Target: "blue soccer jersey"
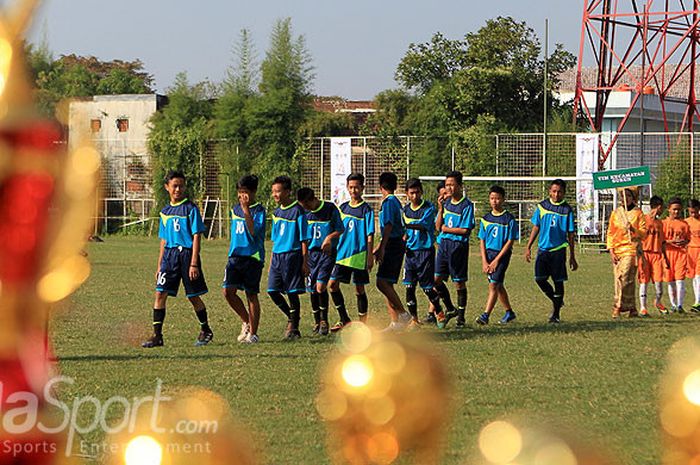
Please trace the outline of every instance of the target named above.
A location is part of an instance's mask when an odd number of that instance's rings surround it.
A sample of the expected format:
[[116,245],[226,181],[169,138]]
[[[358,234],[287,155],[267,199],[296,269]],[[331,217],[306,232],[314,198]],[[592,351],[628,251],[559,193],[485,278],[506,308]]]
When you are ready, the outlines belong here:
[[403,237],[405,230],[403,223],[402,212],[402,207],[400,202],[395,195],[391,194],[382,200],[379,215],[379,221],[382,235],[384,235],[384,228],[391,223],[392,227],[389,237],[392,238],[399,238]]
[[264,208],[259,202],[249,207],[254,225],[254,229],[251,233],[248,229],[243,211],[240,205],[236,205],[231,211],[231,223],[229,257],[237,256],[240,257],[251,257],[260,261],[264,261],[264,246],[266,223],[266,212]]
[[273,213],[273,219],[271,239],[274,243],[272,253],[283,253],[301,250],[303,242],[310,240],[306,215],[304,210],[296,201],[286,207],[279,206]]
[[514,216],[506,210],[498,214],[491,212],[487,213],[481,220],[478,236],[479,239],[484,240],[486,249],[491,250],[500,251],[509,240],[519,240],[519,230],[517,222]]
[[[446,201],[443,208],[443,224],[450,228],[462,228],[471,230],[475,227],[474,208],[473,204],[466,196],[456,203],[452,198]],[[447,239],[454,241],[465,242],[469,242],[469,235],[465,236],[441,232],[439,235],[439,241]]]
[[163,208],[160,214],[159,237],[166,241],[165,247],[171,248],[176,247],[192,248],[193,240],[193,235],[205,232],[205,227],[200,213],[196,205],[187,199],[185,199],[175,204],[170,204]]
[[372,209],[366,202],[362,202],[353,206],[348,202],[343,203],[340,207],[341,216],[345,229],[339,240],[336,263],[355,269],[366,269],[367,261],[367,237],[374,234],[374,213]]
[[414,229],[407,227],[406,232],[407,239],[406,246],[408,250],[427,250],[433,248],[435,241],[435,228],[436,208],[432,203],[423,199],[421,203],[415,210],[410,202],[403,207],[403,217],[406,225],[420,226],[423,229]]
[[575,231],[573,211],[571,207],[564,201],[555,204],[548,199],[545,199],[537,205],[531,221],[532,224],[540,228],[538,242],[538,250],[553,251],[568,247],[568,233],[572,233]]
[[[338,209],[333,203],[329,202],[321,201],[320,205],[317,209],[306,213],[309,231],[307,235],[311,238],[309,245],[309,249],[320,249],[327,236],[336,231],[342,233],[345,229]],[[338,238],[332,241],[333,250],[337,249]]]

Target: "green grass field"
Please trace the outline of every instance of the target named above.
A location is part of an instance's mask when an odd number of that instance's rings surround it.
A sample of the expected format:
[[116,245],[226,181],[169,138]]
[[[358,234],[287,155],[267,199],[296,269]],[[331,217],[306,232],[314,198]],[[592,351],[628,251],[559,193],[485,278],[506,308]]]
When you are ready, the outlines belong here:
[[[657,422],[657,392],[668,348],[677,340],[700,331],[700,318],[692,315],[613,322],[610,318],[612,284],[609,256],[593,254],[579,256],[580,270],[570,276],[561,326],[546,325],[549,306],[532,279],[532,268],[520,258],[523,250],[517,249],[506,283],[518,318],[513,325],[477,327],[472,323],[483,307],[487,288],[479,271],[476,247],[472,247],[469,288],[468,329],[429,330],[439,351],[447,358],[455,384],[455,408],[446,443],[445,464],[465,464],[475,451],[478,430],[491,420],[514,415],[531,419],[553,419],[574,427],[584,439],[600,442],[628,464],[657,464],[661,453]],[[219,289],[228,245],[223,241],[206,242],[203,247],[204,270],[211,292],[205,296],[215,337],[213,344],[202,348],[192,347],[199,329],[189,304],[182,296],[169,301],[165,330],[166,348],[143,350],[138,344],[151,330],[152,289],[158,250],[157,239],[109,237],[105,242],[88,246],[94,270],[88,282],[78,291],[69,306],[54,318],[51,328],[62,375],[74,378],[76,383],[60,393],[64,400],[91,394],[101,400],[116,395],[130,397],[152,395],[158,378],[163,380],[165,390],[191,385],[206,387],[227,398],[236,417],[253,432],[266,464],[327,464],[324,427],[314,407],[320,370],[334,348],[333,338],[310,338],[311,319],[308,298],[303,298],[302,341],[290,344],[279,341],[286,322],[265,294],[262,298],[261,344],[251,346],[235,343],[241,324],[224,301]],[[369,289],[371,326],[386,325],[386,310],[375,288]],[[416,397],[417,402],[442,402],[442,397]],[[94,433],[84,439],[97,442],[101,435]],[[426,301],[419,296],[420,313],[425,311]],[[348,287],[345,299],[355,304]],[[502,311],[498,307],[493,317],[500,318]]]

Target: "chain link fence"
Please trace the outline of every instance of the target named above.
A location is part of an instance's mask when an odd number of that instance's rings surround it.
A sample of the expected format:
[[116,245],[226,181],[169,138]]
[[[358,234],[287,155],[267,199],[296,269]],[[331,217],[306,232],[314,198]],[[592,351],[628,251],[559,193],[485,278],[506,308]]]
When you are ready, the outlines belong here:
[[[366,176],[365,198],[377,210],[381,199],[378,183],[380,172],[393,171],[399,176],[399,197],[403,196],[403,185],[408,178],[423,176],[441,176],[453,168],[461,171],[466,177],[465,187],[467,194],[475,203],[477,217],[488,211],[488,187],[495,183],[502,185],[507,191],[508,208],[519,218],[523,238],[529,234],[529,222],[534,206],[547,195],[548,179],[558,177],[574,179],[576,175],[576,133],[549,134],[534,133],[482,136],[452,145],[447,138],[410,136],[389,138],[353,137],[351,153],[352,169]],[[99,140],[95,142],[103,160],[100,204],[97,208],[96,233],[132,232],[156,234],[158,225],[151,160],[146,148],[146,141]],[[616,169],[647,165],[652,169],[652,187],[643,191],[643,201],[653,194],[659,194],[666,200],[676,195],[686,200],[698,195],[700,172],[700,143],[696,143],[695,133],[621,133],[613,147],[609,149],[610,134],[601,134],[602,146],[610,151],[606,168]],[[230,180],[222,170],[217,155],[219,141],[211,141],[199,158],[200,182],[197,201],[204,216],[209,238],[227,236],[230,185],[236,180]],[[300,154],[300,184],[314,189],[320,197],[329,199],[331,191],[331,138],[315,138],[308,140]],[[613,195],[604,192],[600,197],[600,230],[604,231],[613,203]],[[425,182],[425,195],[432,200],[436,197],[435,182]],[[575,207],[574,186],[569,189],[568,201]],[[589,237],[594,242],[601,237]]]

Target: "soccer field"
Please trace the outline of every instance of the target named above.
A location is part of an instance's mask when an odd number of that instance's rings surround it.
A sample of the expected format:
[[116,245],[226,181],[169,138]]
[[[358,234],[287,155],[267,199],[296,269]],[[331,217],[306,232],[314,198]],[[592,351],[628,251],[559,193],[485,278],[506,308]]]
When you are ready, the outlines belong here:
[[[158,379],[162,379],[164,392],[184,386],[202,386],[228,399],[235,417],[252,432],[265,464],[329,464],[325,449],[325,430],[314,405],[320,370],[334,348],[333,338],[310,337],[312,320],[308,298],[302,298],[302,340],[292,343],[280,342],[286,320],[267,297],[262,295],[261,343],[242,346],[235,341],[241,324],[224,300],[219,288],[228,246],[223,240],[203,243],[202,261],[210,292],[205,297],[215,338],[210,346],[198,348],[192,346],[200,328],[188,302],[181,296],[169,300],[164,332],[166,347],[148,350],[140,348],[140,342],[150,334],[154,275],[158,253],[158,239],[108,237],[104,243],[90,244],[88,253],[94,267],[90,279],[52,320],[51,331],[61,374],[76,380],[59,394],[64,401],[90,395],[103,400],[113,396],[135,397],[152,396]],[[531,265],[524,262],[521,248],[517,248],[506,282],[518,318],[512,325],[477,327],[472,321],[482,310],[488,288],[480,271],[477,247],[472,246],[467,329],[424,329],[433,335],[437,349],[447,359],[455,390],[454,408],[443,464],[465,464],[476,451],[478,430],[491,420],[514,416],[533,420],[552,419],[575,428],[583,439],[600,442],[628,464],[658,464],[661,450],[657,421],[657,392],[668,348],[682,337],[699,333],[700,317],[687,315],[616,321],[610,319],[612,285],[609,255],[579,255],[580,270],[570,274],[561,326],[546,325],[550,306],[533,281]],[[370,288],[370,325],[380,327],[387,323],[386,310],[377,290]],[[93,432],[81,438],[87,445],[101,442],[101,433]],[[417,396],[415,402],[442,403],[444,394],[430,397]],[[345,296],[354,315],[354,296],[346,285]],[[419,295],[419,311],[424,314],[427,300]],[[502,309],[496,308],[494,321],[502,315]],[[89,462],[100,463],[106,457],[98,457]]]

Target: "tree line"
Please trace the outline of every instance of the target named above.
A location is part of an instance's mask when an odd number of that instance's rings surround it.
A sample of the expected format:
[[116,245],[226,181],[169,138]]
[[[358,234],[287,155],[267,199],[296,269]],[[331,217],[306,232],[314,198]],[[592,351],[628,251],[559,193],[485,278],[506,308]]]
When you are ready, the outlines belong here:
[[[382,91],[375,97],[376,111],[361,125],[348,114],[319,112],[312,109],[314,66],[303,35],[295,34],[290,18],[277,20],[271,32],[267,49],[260,60],[248,30],[242,30],[233,48],[233,59],[223,83],[190,83],[185,73],[179,74],[167,92],[169,104],[154,116],[148,144],[152,156],[155,191],[160,193],[162,175],[170,168],[183,169],[194,187],[199,185],[199,158],[212,140],[218,140],[217,149],[223,173],[235,179],[243,173],[255,172],[261,176],[261,188],[266,190],[274,176],[286,173],[298,179],[300,158],[309,137],[359,134],[383,137],[392,142],[402,135],[427,136],[431,140],[418,152],[412,152],[411,172],[419,175],[445,171],[447,160],[436,160],[435,153],[444,153],[448,143],[467,147],[470,158],[468,175],[489,175],[492,156],[484,137],[500,132],[542,130],[545,99],[547,95],[550,129],[561,131],[573,130],[570,108],[561,106],[550,96],[558,84],[557,75],[575,64],[575,57],[558,43],[545,62],[540,41],[531,27],[510,17],[499,17],[487,21],[481,28],[458,39],[450,39],[437,32],[427,43],[411,44],[396,68],[395,78],[400,88]],[[38,102],[43,111],[51,113],[62,98],[106,94],[153,92],[153,78],[139,61],[101,61],[93,57],[63,56],[54,60],[45,43],[38,46],[27,44],[28,61],[36,84]],[[548,87],[544,88],[545,68],[548,76]]]

